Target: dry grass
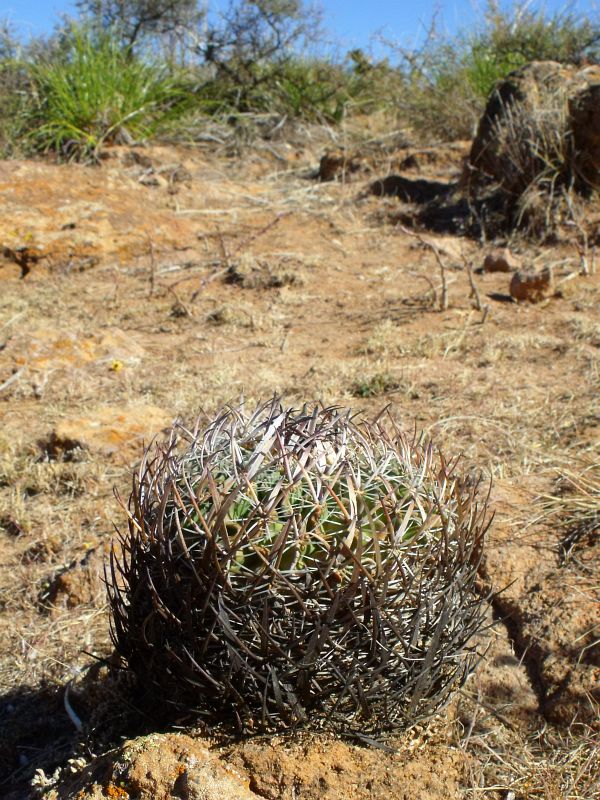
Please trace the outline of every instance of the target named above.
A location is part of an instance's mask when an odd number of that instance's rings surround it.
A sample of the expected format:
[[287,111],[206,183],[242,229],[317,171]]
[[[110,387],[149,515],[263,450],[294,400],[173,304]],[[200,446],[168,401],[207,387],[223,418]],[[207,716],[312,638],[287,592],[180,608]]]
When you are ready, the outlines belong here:
[[[566,219],[573,222],[571,193],[577,174],[574,162],[574,145],[569,131],[568,106],[563,84],[559,81],[551,91],[547,86],[542,100],[532,95],[526,102],[510,101],[502,104],[490,127],[488,149],[494,153],[494,177],[498,185],[498,192],[504,204],[509,228],[521,228],[529,236],[543,241],[553,234]],[[490,157],[483,152],[483,160]]]
[[[592,504],[597,502],[597,426],[600,356],[598,349],[598,275],[562,284],[562,295],[541,309],[491,301],[486,322],[472,309],[466,271],[451,270],[447,312],[438,312],[439,272],[430,255],[414,249],[396,228],[366,223],[365,216],[378,200],[357,201],[357,185],[309,184],[299,170],[263,172],[264,179],[248,178],[243,171],[255,165],[219,164],[229,194],[219,195],[220,180],[214,179],[215,198],[202,204],[198,192],[176,196],[181,218],[198,220],[199,267],[180,269],[181,253],[160,254],[153,274],[148,258],[124,265],[100,265],[87,273],[53,274],[3,284],[0,299],[1,384],[11,373],[16,357],[27,356],[25,372],[0,394],[4,417],[0,440],[0,616],[0,682],[22,718],[21,727],[0,707],[0,756],[20,752],[30,759],[21,774],[46,764],[53,768],[73,754],[74,743],[52,756],[57,735],[32,725],[43,709],[66,736],[76,732],[63,711],[64,688],[76,669],[94,663],[84,650],[103,656],[109,653],[104,597],[92,594],[70,607],[68,591],[49,599],[60,573],[74,580],[90,551],[100,556],[118,516],[112,494],[113,484],[126,496],[137,451],[112,454],[91,449],[78,461],[47,460],[43,445],[60,419],[88,414],[100,403],[116,407],[144,401],[188,420],[244,395],[249,404],[278,392],[296,405],[310,398],[376,412],[389,402],[404,427],[428,430],[447,453],[463,453],[465,469],[492,475],[510,496],[521,521],[511,532],[511,553],[520,559],[524,540],[539,539],[549,557],[559,559],[554,537],[537,525],[542,512],[589,526]],[[589,729],[559,730],[538,719],[534,728],[523,730],[508,708],[480,709],[470,734],[468,721],[459,737],[466,771],[465,796],[505,800],[514,792],[516,800],[592,797],[595,742]],[[224,282],[228,261],[245,261],[252,265],[297,265],[304,282],[258,289]],[[58,360],[49,329],[78,343],[91,334],[94,354],[90,359]],[[571,526],[561,523],[565,554],[571,565],[587,551],[588,533],[568,541]],[[485,274],[477,280],[482,296],[506,291],[506,277]],[[131,345],[137,356],[101,349],[107,330]],[[545,510],[522,500],[522,485],[553,498]],[[86,687],[72,699],[86,726],[91,722]],[[31,726],[45,755],[22,744]],[[460,244],[475,264],[481,259],[476,243]],[[561,468],[563,490],[557,496],[549,479]],[[175,292],[190,313],[174,316]],[[46,706],[41,687],[50,684],[54,705]],[[540,251],[549,259],[573,256],[565,251]],[[31,355],[43,339],[45,362]],[[587,453],[590,462],[580,466],[575,457]],[[267,230],[269,223],[286,211],[293,211]],[[22,690],[25,709],[13,699]],[[528,595],[517,597],[527,611]],[[506,715],[512,728],[497,718]]]
[[[558,469],[554,492],[544,497],[544,506],[546,514],[561,528],[560,557],[563,562],[579,556],[579,551],[585,549],[600,539],[600,461],[596,459],[599,453],[591,453],[572,461],[570,466],[563,466]],[[596,632],[598,636],[596,647],[600,641],[600,626]],[[597,589],[600,591],[600,582]]]
[[570,331],[575,339],[596,348],[600,348],[600,322],[587,318],[574,317],[569,323]]
[[582,727],[565,732],[545,730],[527,735],[496,723],[493,730],[479,731],[476,719],[473,728],[463,729],[459,745],[467,757],[468,783],[464,796],[472,800],[483,797],[509,797],[521,800],[592,800],[600,790],[600,737],[592,729]]

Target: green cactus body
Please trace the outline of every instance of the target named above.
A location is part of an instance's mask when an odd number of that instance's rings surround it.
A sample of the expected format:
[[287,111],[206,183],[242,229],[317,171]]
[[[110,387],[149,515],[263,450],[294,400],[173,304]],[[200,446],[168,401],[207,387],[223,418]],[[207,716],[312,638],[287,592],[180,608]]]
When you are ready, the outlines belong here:
[[224,411],[202,435],[186,435],[179,456],[173,446],[145,459],[131,498],[129,531],[121,536],[123,559],[113,551],[107,582],[113,615],[112,638],[123,659],[153,693],[178,708],[193,709],[211,723],[231,718],[243,727],[283,728],[302,724],[375,734],[408,726],[439,709],[465,679],[474,661],[470,638],[481,628],[485,601],[474,589],[486,524],[486,507],[477,508],[476,489],[455,477],[428,442],[407,440],[394,425],[358,423],[336,409],[287,410],[274,400],[249,414],[241,407]]

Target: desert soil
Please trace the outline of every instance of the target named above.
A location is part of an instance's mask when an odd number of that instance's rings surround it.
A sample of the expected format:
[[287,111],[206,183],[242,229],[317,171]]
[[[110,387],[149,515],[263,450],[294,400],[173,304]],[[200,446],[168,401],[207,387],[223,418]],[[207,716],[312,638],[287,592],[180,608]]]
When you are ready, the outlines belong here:
[[[507,243],[523,268],[553,267],[554,292],[540,303],[511,302],[508,273],[479,271],[485,256],[496,245],[451,234],[409,230],[411,206],[396,198],[369,194],[370,181],[393,172],[389,154],[329,183],[315,180],[321,147],[311,141],[253,146],[231,154],[216,147],[155,146],[111,149],[96,167],[16,160],[0,163],[0,685],[0,795],[10,798],[259,797],[292,800],[376,798],[592,798],[599,789],[597,745],[600,665],[597,527],[576,540],[567,557],[560,515],[551,510],[568,480],[600,462],[600,268],[582,276],[576,231],[544,247],[517,237]],[[189,423],[242,396],[250,403],[276,393],[293,405],[314,399],[374,414],[386,405],[408,430],[424,430],[449,454],[463,453],[463,469],[491,478],[494,521],[489,533],[481,584],[501,591],[490,606],[491,631],[481,638],[482,663],[463,691],[438,719],[375,748],[326,736],[260,737],[230,743],[186,727],[160,735],[136,716],[110,682],[104,660],[111,652],[101,568],[116,525],[124,524],[112,487],[125,498],[144,442],[164,434],[176,419]],[[427,151],[406,147],[392,156],[407,177],[447,183],[458,178],[467,145]],[[443,310],[440,261],[444,266],[448,306]],[[470,286],[469,269],[479,293],[479,308]]]

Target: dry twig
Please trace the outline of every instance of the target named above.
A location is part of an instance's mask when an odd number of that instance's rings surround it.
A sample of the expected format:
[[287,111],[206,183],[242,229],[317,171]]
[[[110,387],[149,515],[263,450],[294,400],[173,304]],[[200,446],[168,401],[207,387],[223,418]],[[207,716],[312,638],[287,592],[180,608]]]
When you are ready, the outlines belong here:
[[402,231],[408,235],[416,239],[425,247],[429,249],[433,252],[440,269],[441,288],[440,305],[439,310],[444,311],[448,309],[448,284],[446,274],[446,266],[443,260],[440,252],[436,245],[426,239],[403,226],[400,226]]

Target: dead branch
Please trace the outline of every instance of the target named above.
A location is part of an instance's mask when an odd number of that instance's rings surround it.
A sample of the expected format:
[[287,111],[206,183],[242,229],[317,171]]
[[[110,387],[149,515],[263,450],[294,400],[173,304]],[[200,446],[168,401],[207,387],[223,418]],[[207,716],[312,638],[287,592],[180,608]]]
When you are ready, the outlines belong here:
[[448,286],[446,274],[446,266],[443,260],[440,252],[436,245],[414,232],[400,225],[402,231],[408,235],[416,239],[425,247],[429,249],[433,252],[440,269],[441,287],[441,293],[439,307],[440,312],[448,309]]

